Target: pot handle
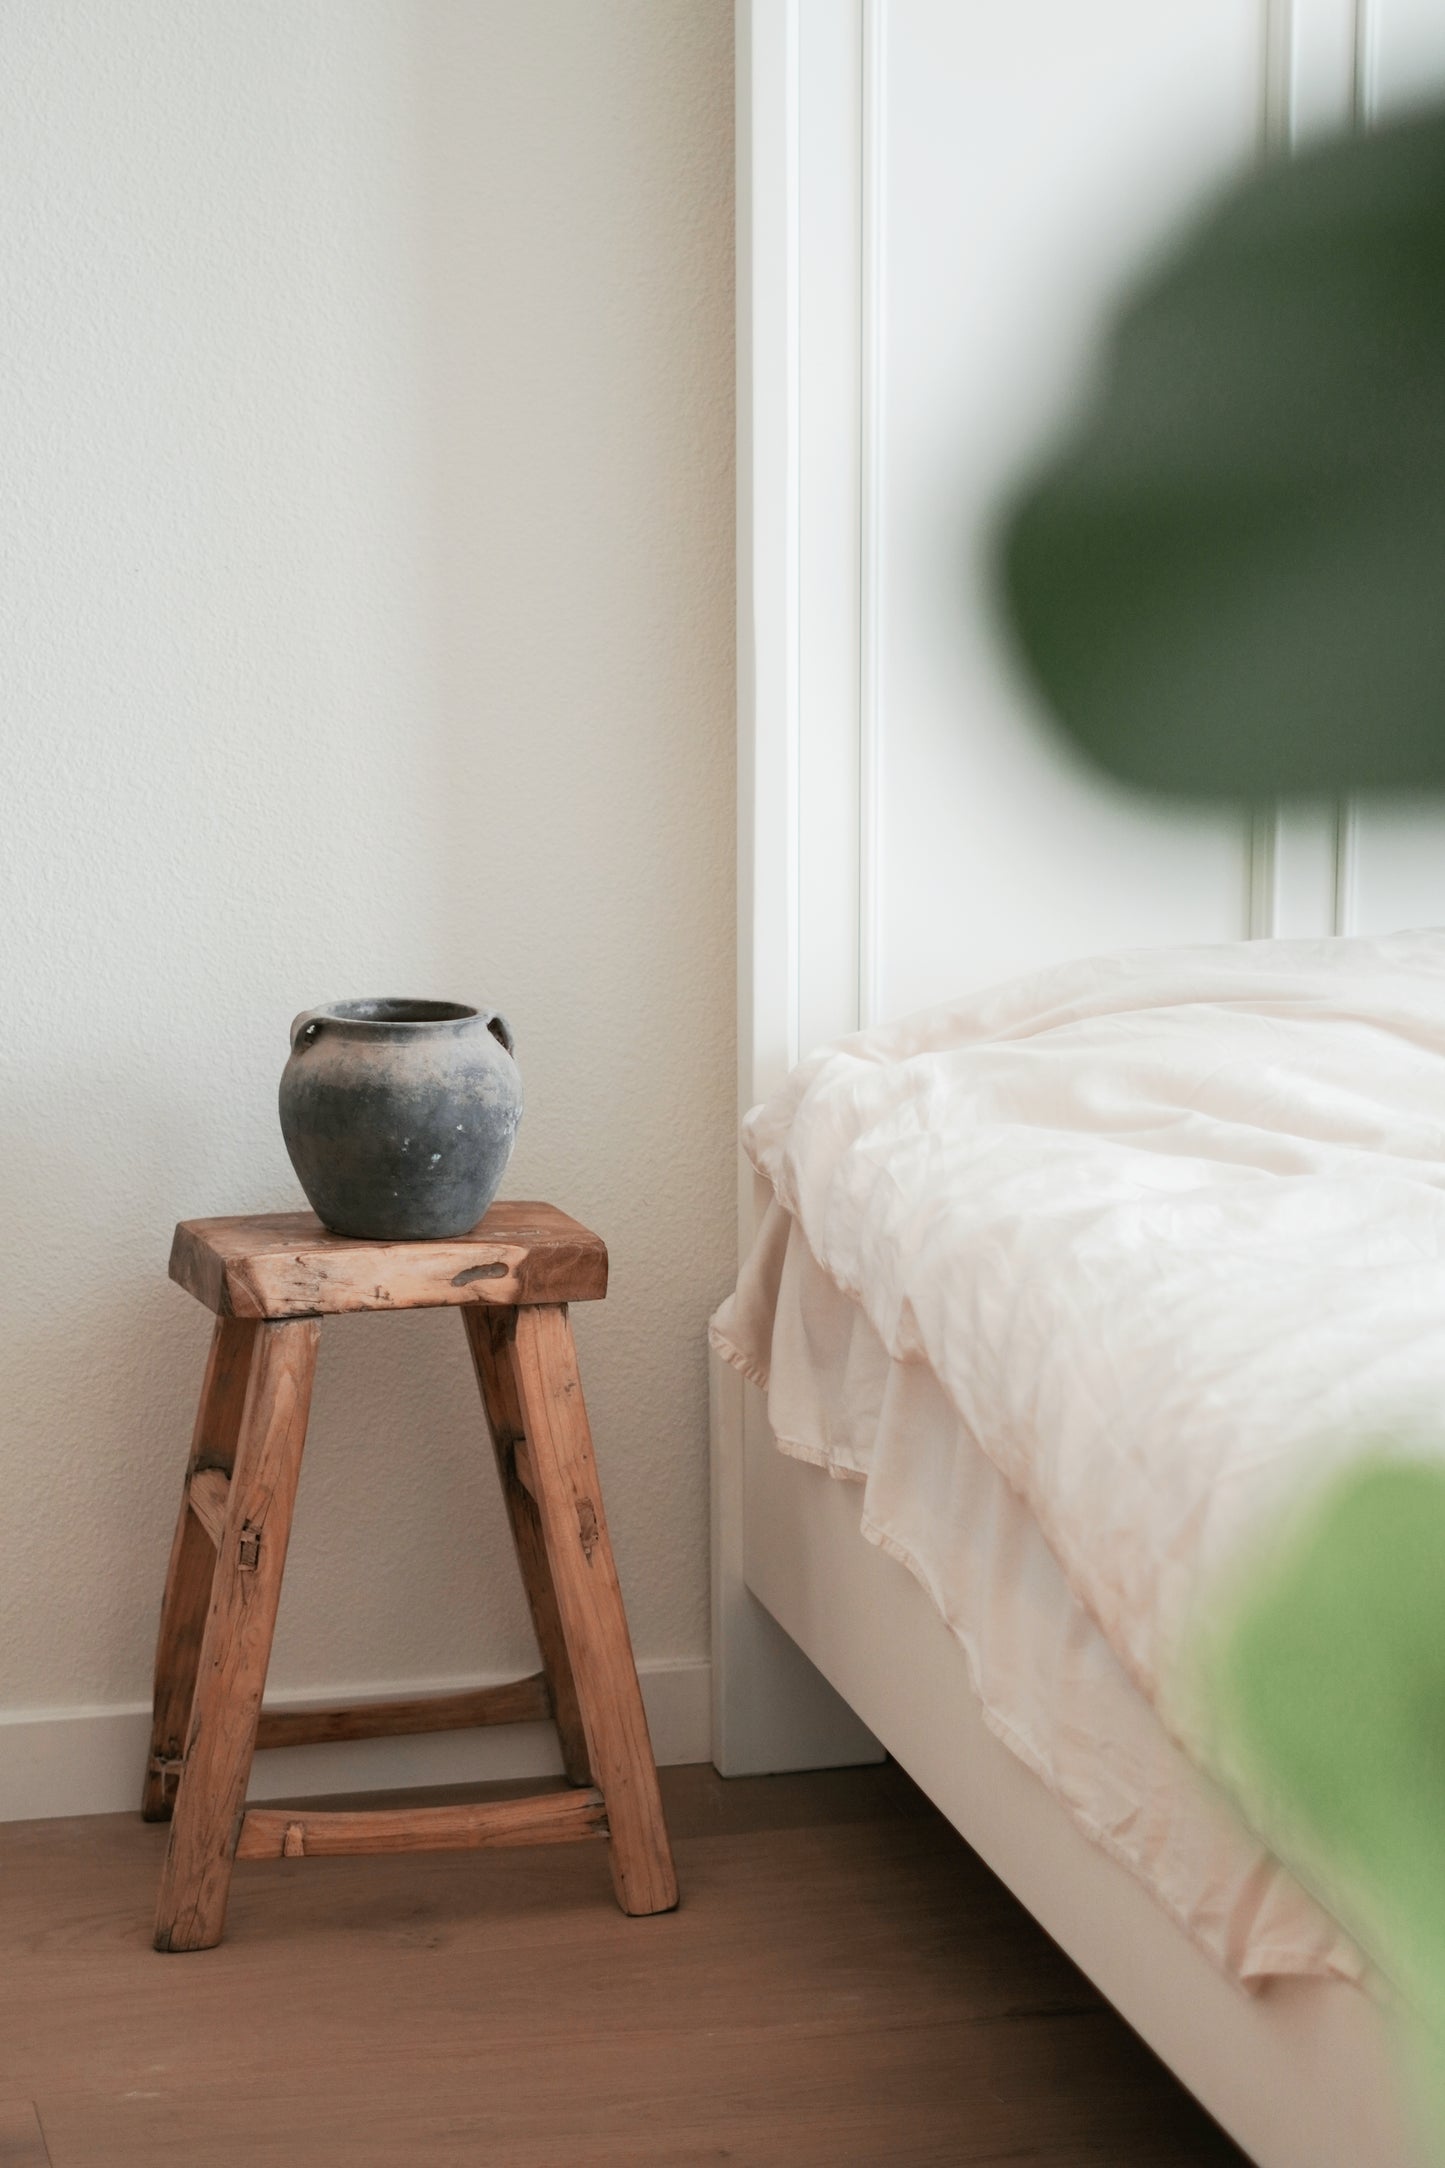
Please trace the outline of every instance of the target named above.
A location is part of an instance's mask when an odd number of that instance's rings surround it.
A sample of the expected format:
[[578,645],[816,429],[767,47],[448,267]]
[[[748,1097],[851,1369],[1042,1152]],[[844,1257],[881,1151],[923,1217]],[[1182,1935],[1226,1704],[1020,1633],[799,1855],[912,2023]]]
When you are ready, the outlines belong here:
[[510,1056],[514,1053],[515,1043],[514,1035],[506,1018],[499,1012],[488,1012],[484,1020],[487,1028]]
[[322,1010],[302,1011],[293,1020],[290,1027],[290,1045],[293,1052],[302,1051],[315,1042],[320,1035],[325,1019]]

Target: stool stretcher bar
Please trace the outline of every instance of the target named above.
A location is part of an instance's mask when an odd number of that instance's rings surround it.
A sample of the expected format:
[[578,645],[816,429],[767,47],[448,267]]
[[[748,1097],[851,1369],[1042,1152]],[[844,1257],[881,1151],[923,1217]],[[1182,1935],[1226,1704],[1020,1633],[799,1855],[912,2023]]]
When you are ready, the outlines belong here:
[[419,1697],[305,1709],[262,1709],[256,1743],[258,1750],[322,1743],[400,1736],[550,1720],[554,1711],[545,1675],[539,1673],[518,1680],[488,1687]]
[[348,1856],[428,1850],[468,1850],[577,1841],[607,1837],[606,1807],[601,1792],[592,1788],[480,1804],[314,1813],[305,1809],[247,1809],[234,1856],[239,1860],[316,1856]]
[[[289,1709],[262,1708],[254,1747],[265,1750],[545,1721],[554,1718],[552,1696],[544,1673],[493,1686],[411,1698]],[[184,1757],[161,1754],[152,1757],[151,1767],[160,1775],[178,1776]]]

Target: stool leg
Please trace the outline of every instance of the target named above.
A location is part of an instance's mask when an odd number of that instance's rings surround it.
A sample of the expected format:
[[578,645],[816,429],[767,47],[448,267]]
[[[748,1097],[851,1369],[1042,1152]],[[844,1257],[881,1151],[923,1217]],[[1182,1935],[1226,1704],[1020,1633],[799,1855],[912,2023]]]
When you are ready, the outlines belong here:
[[609,1853],[617,1899],[626,1913],[640,1916],[669,1910],[677,1904],[677,1888],[651,1745],[605,1516],[570,1324],[565,1305],[517,1309],[511,1329],[511,1353],[543,1535],[596,1784],[604,1796],[610,1840]]
[[494,1446],[518,1562],[531,1612],[568,1779],[575,1786],[591,1786],[593,1775],[556,1594],[537,1507],[516,1472],[515,1453],[525,1434],[513,1367],[511,1341],[514,1311],[491,1304],[462,1310],[462,1317]]
[[308,1318],[259,1326],[200,1656],[184,1762],[179,1781],[158,1904],[155,1945],[161,1952],[211,1948],[221,1936],[278,1604],[319,1338],[319,1320]]
[[210,1467],[230,1475],[233,1465],[257,1328],[255,1321],[216,1318],[182,1494],[162,1606],[155,1661],[152,1729],[141,1811],[147,1822],[170,1818],[186,1735],[216,1560],[215,1548],[188,1505],[191,1476]]

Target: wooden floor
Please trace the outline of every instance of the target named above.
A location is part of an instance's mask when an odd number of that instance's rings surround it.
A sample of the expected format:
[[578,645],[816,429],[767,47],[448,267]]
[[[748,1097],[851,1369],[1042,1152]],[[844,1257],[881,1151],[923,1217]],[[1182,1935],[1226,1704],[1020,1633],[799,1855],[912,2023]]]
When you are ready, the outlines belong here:
[[0,2168],[411,2168],[478,2162],[505,2168],[683,2168],[706,2161],[825,2168],[857,2163],[1156,2168],[1243,2160],[922,1798],[893,1768],[723,1783],[704,1768],[663,1772],[684,1897],[676,1914],[629,1921],[614,1906],[602,1847],[260,1864],[237,1869],[226,1943],[207,1954],[161,1957],[150,1949],[150,1920],[165,1831],[125,1816],[0,1825]]

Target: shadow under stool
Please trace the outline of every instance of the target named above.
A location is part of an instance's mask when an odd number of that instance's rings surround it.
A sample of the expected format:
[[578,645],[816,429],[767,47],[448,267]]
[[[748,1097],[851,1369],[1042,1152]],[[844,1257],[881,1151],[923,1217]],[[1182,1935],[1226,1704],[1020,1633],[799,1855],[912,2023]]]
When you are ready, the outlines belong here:
[[[647,1916],[676,1906],[677,1888],[646,1721],[599,1486],[567,1304],[605,1295],[608,1257],[600,1239],[551,1205],[498,1202],[473,1232],[456,1240],[384,1243],[333,1236],[309,1212],[191,1221],[177,1226],[169,1273],[216,1316],[164,1595],[156,1662],[153,1723],[142,1814],[171,1824],[154,1937],[159,1951],[203,1950],[221,1939],[234,1860],[606,1840],[616,1896],[625,1913]],[[459,1307],[495,1448],[511,1530],[541,1653],[542,1672],[513,1684],[456,1694],[328,1709],[266,1711],[263,1696],[308,1413],[321,1320],[330,1314]],[[332,1812],[246,1806],[254,1749],[546,1719],[555,1721],[570,1789],[481,1804]]]

